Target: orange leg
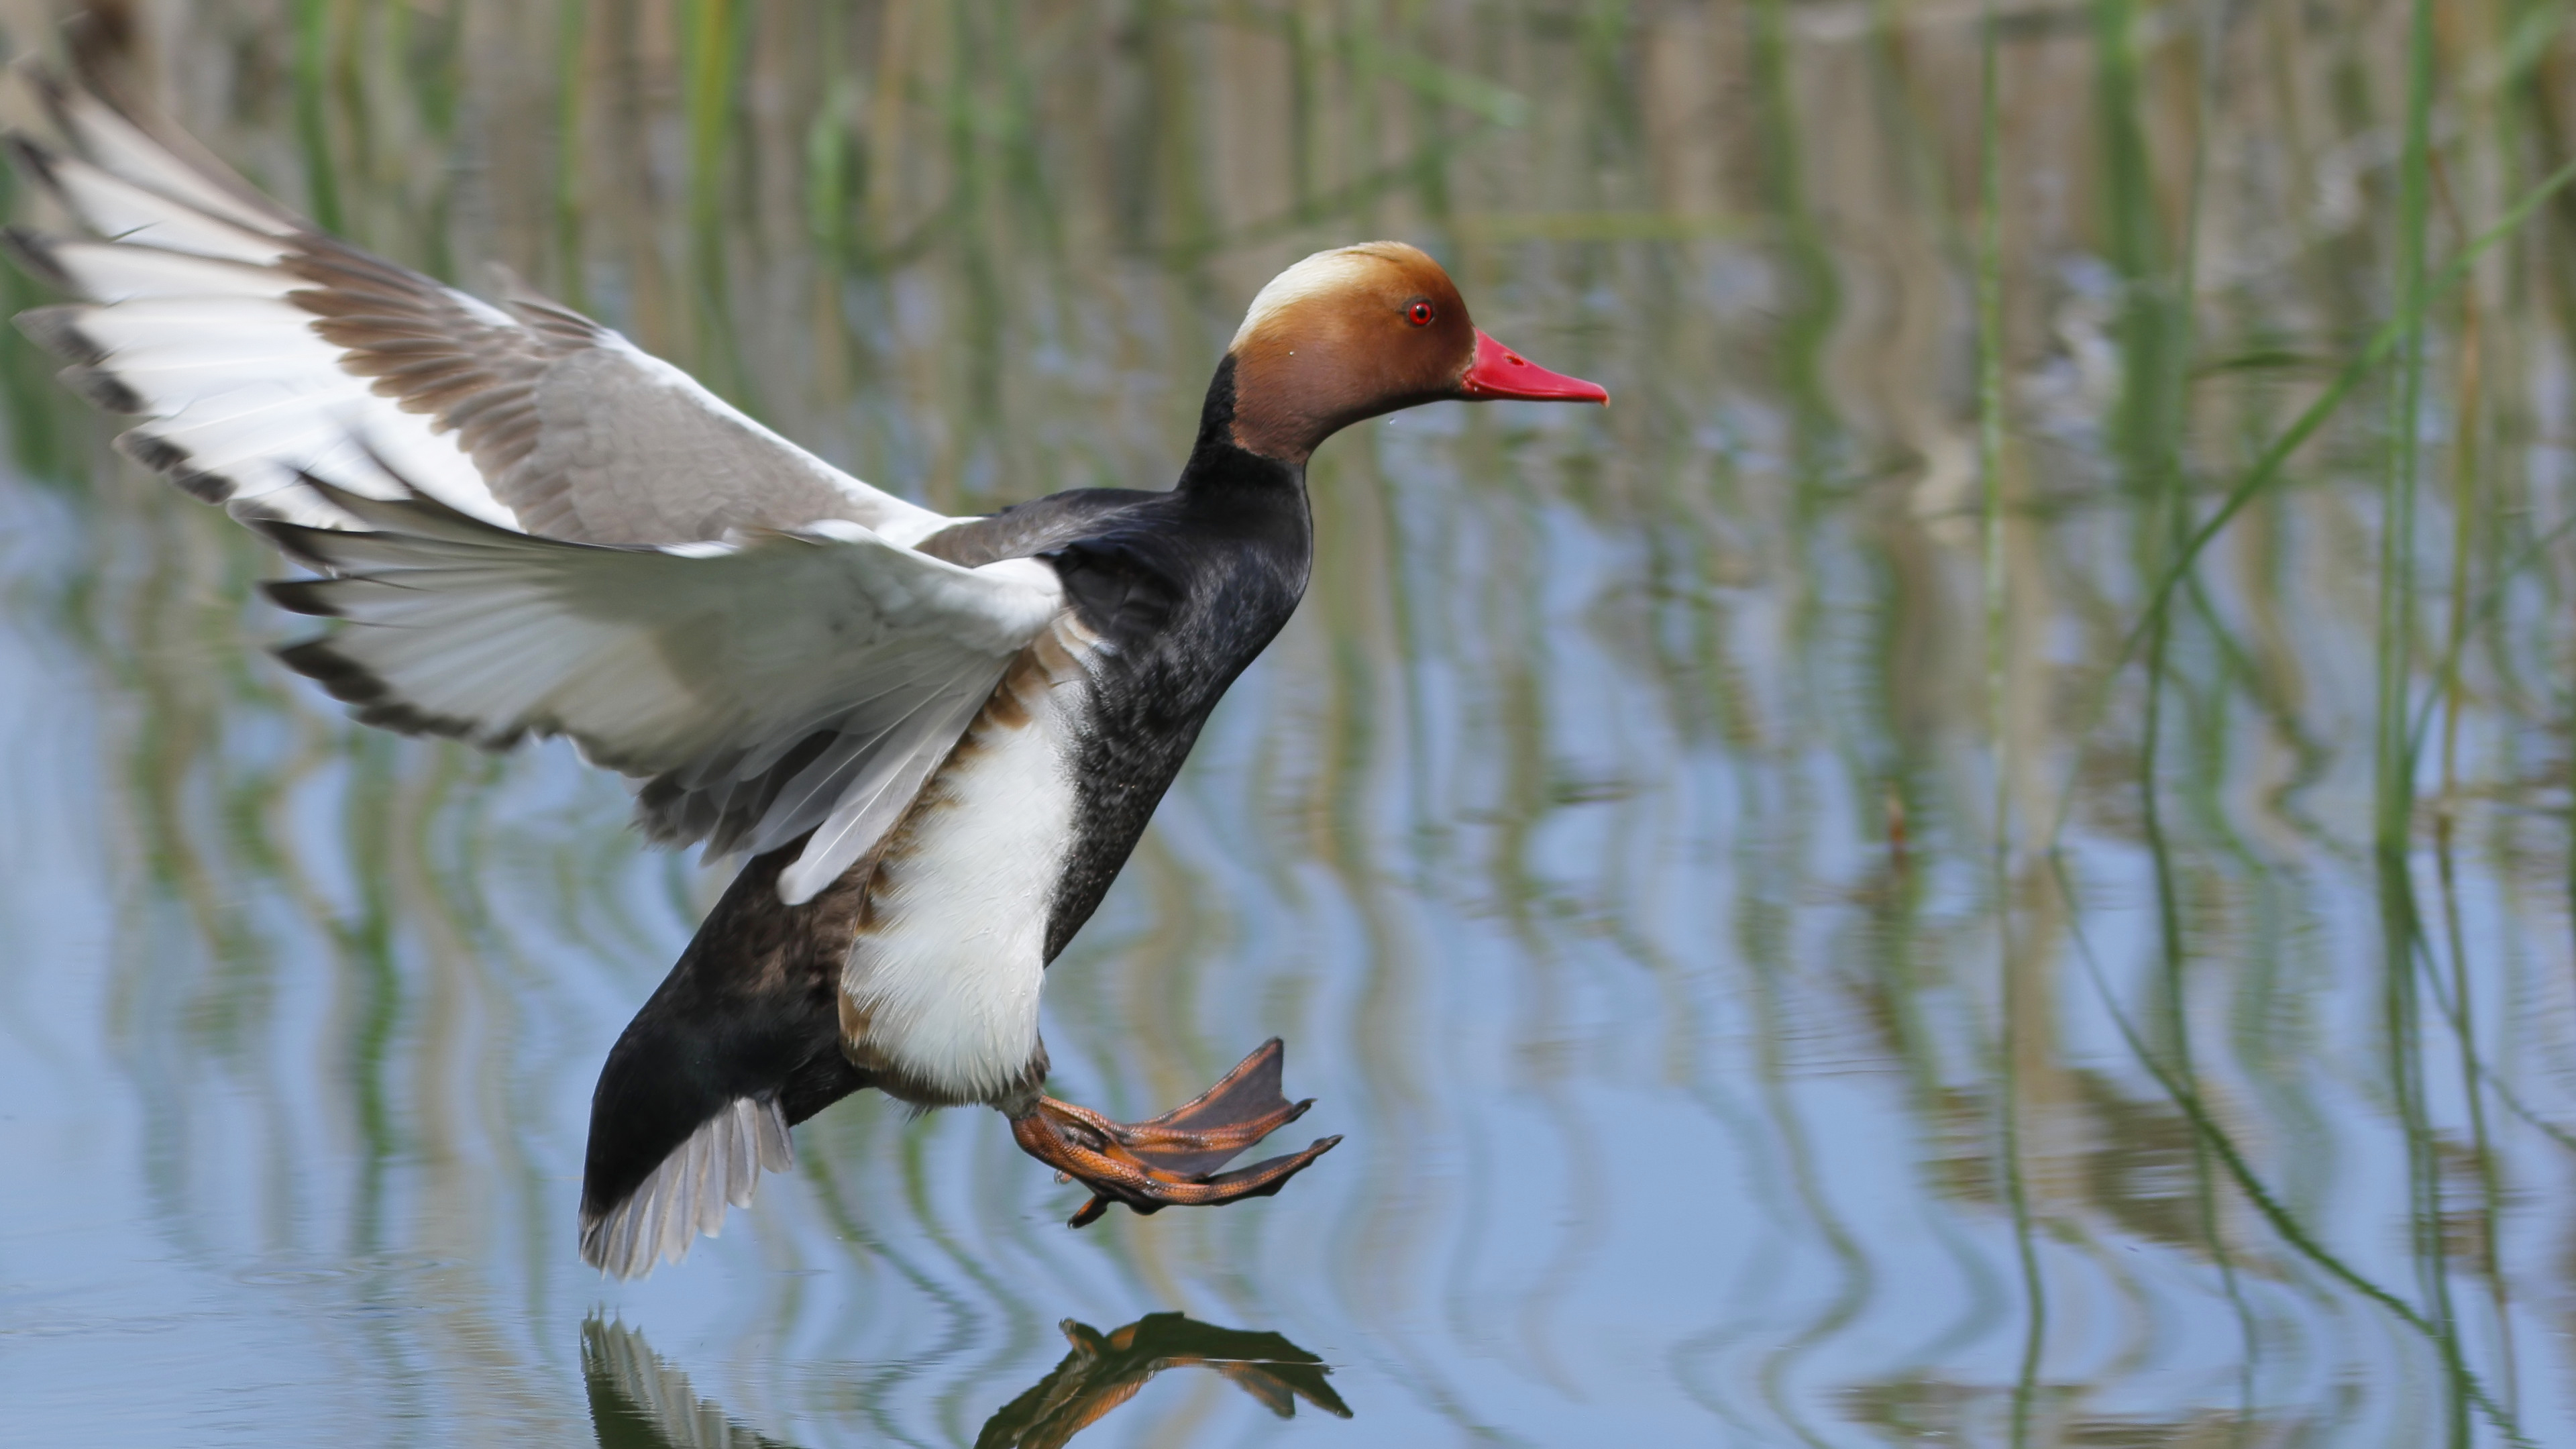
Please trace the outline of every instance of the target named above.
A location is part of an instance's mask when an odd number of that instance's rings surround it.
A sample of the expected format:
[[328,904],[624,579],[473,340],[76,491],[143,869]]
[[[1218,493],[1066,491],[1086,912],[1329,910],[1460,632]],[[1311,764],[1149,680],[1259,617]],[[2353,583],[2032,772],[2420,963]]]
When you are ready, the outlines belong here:
[[1342,1140],[1337,1136],[1319,1140],[1305,1150],[1232,1171],[1217,1170],[1276,1129],[1303,1115],[1313,1101],[1288,1102],[1280,1090],[1283,1045],[1274,1037],[1194,1101],[1148,1121],[1122,1125],[1086,1108],[1044,1096],[1010,1126],[1023,1151],[1092,1189],[1093,1197],[1069,1221],[1076,1228],[1099,1218],[1115,1200],[1144,1215],[1172,1205],[1215,1205],[1276,1193],[1287,1180]]

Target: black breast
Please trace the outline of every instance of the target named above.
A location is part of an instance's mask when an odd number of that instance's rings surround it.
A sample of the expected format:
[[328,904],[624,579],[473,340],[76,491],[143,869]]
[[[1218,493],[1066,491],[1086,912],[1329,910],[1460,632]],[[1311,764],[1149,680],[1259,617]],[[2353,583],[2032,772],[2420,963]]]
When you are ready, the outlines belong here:
[[1173,491],[1084,490],[1050,497],[944,530],[916,547],[970,567],[1008,557],[1040,556],[1057,568],[1078,617],[1105,645],[1090,660],[1092,684],[1077,763],[1076,833],[1051,904],[1045,955],[1051,962],[1098,906],[1223,693],[1287,622],[1305,587],[1311,555],[1311,526],[1301,470],[1236,449],[1212,428]]

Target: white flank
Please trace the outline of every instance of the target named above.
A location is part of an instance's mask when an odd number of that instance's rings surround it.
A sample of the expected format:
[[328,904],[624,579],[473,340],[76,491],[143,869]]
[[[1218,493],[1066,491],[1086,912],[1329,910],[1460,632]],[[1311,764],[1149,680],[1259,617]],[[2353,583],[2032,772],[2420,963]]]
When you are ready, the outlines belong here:
[[956,1103],[994,1099],[1019,1083],[1039,1044],[1038,1011],[1052,893],[1073,833],[1080,668],[1069,662],[1041,689],[1030,690],[1031,719],[1016,728],[980,719],[890,842],[872,891],[876,925],[857,938],[844,967],[843,993],[864,1030],[859,1051]]

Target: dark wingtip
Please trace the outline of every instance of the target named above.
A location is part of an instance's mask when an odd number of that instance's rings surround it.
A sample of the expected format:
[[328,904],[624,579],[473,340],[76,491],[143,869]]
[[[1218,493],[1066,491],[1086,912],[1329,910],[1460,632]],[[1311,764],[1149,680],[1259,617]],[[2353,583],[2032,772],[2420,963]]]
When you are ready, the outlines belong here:
[[272,652],[288,667],[320,684],[331,696],[353,706],[351,716],[362,724],[410,735],[431,735],[460,739],[487,751],[500,752],[513,748],[526,735],[523,727],[496,734],[479,731],[473,721],[429,713],[398,697],[384,678],[335,650],[332,636],[324,636],[281,647]]
[[235,490],[235,482],[226,476],[197,468],[190,452],[144,429],[134,429],[118,436],[111,445],[121,454],[143,466],[167,476],[173,484],[204,503],[220,505],[230,500]]
[[93,406],[107,412],[132,416],[153,412],[151,405],[124,380],[111,371],[88,365],[78,365],[60,370],[56,375],[60,382]]
[[335,698],[359,706],[379,706],[391,692],[380,677],[335,651],[329,638],[323,636],[275,649],[276,656],[292,670],[313,679]]
[[118,451],[139,464],[156,471],[174,472],[189,468],[192,462],[192,455],[186,450],[155,434],[138,429],[120,435],[113,444]]
[[330,600],[327,580],[271,580],[259,584],[260,592],[273,603],[290,612],[313,617],[339,617],[342,611]]
[[288,518],[273,516],[245,516],[239,521],[297,562],[327,571],[332,568],[331,560],[315,540],[330,538],[332,531],[313,527]]
[[30,309],[17,315],[14,322],[21,332],[42,349],[68,363],[94,366],[106,361],[109,352],[82,330],[80,323],[93,309],[84,304],[59,304]]
[[255,528],[262,523],[295,521],[293,515],[265,496],[254,496],[227,501],[224,505],[226,512],[244,526]]
[[222,505],[231,497],[234,487],[232,480],[221,475],[188,468],[165,470],[173,484],[199,501],[214,505]]
[[61,189],[57,166],[59,154],[21,132],[11,131],[0,137],[0,146],[5,146],[11,162],[31,180],[42,186],[49,192],[59,195]]
[[25,226],[10,225],[0,228],[0,249],[21,269],[51,289],[77,295],[83,290],[53,256],[54,239]]

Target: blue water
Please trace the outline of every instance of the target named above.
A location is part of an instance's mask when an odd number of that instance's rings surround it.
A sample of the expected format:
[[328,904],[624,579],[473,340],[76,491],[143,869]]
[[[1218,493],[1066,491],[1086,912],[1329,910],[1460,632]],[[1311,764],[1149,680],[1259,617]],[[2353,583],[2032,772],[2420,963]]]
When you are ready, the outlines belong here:
[[[2151,764],[2142,656],[2105,682],[2164,569],[2168,495],[2120,429],[2122,388],[2148,367],[2107,224],[2040,183],[2102,185],[2083,27],[2020,35],[2014,225],[2001,691],[1989,692],[1969,364],[1974,318],[1949,211],[1899,181],[1915,138],[1832,101],[1868,93],[1869,40],[1817,6],[1791,36],[1804,190],[1755,187],[1766,70],[1697,11],[1580,32],[1513,12],[1379,31],[1337,19],[1302,53],[1269,29],[1193,20],[1139,38],[1069,10],[1024,33],[970,5],[958,30],[788,8],[743,21],[723,212],[695,220],[681,31],[512,66],[571,34],[547,6],[384,40],[393,6],[340,17],[356,77],[322,112],[348,229],[460,277],[493,256],[590,305],[872,480],[962,511],[1083,484],[1168,481],[1212,361],[1258,282],[1311,245],[1400,233],[1448,257],[1488,331],[1614,392],[1610,411],[1442,405],[1353,430],[1317,458],[1318,576],[1298,620],[1230,696],[1107,905],[1049,977],[1044,1024],[1060,1094],[1128,1118],[1169,1107],[1275,1033],[1310,1134],[1347,1140],[1276,1199],[1064,1229],[1081,1196],[1017,1153],[996,1116],[851,1099],[799,1131],[800,1163],[679,1265],[621,1285],[578,1264],[573,1215],[593,1075],[726,876],[643,848],[620,788],[555,744],[502,757],[364,731],[262,652],[302,627],[250,596],[280,566],[238,528],[105,452],[106,431],[21,357],[0,494],[0,1391],[11,1443],[666,1443],[1040,1443],[1097,1410],[1083,1444],[2381,1444],[2573,1442],[2564,1212],[2576,1159],[2576,991],[2568,902],[2568,343],[2542,309],[2490,308],[2476,501],[2454,503],[2455,373],[2430,387],[2408,704],[2426,713],[2412,854],[2383,874],[2371,840],[2383,399],[2367,393],[2205,557],[2167,641]],[[2273,134],[2255,104],[2212,112],[2202,357],[2342,347],[2337,286],[2376,286],[2373,222],[2231,158]],[[211,144],[305,206],[310,138],[252,82],[292,38],[218,5],[153,35],[171,67],[215,66],[166,95]],[[2195,519],[2308,400],[2323,370],[2209,369],[2176,449]],[[1070,1346],[1171,1312],[1300,1351],[1295,1363],[1190,1349],[1135,1392]],[[807,206],[835,165],[880,181],[845,252]],[[2453,525],[2470,518],[2473,625],[2446,713]],[[591,116],[569,234],[548,171],[565,107]],[[1148,164],[1124,127],[1150,101],[1198,147]],[[1973,57],[1958,26],[1907,30],[1928,74]],[[846,133],[812,124],[847,47]],[[2392,952],[2389,903],[2417,912],[2421,945]],[[1925,147],[1974,145],[1937,106]],[[1343,99],[1299,112],[1287,75]],[[1411,159],[1379,176],[1355,136]]]

